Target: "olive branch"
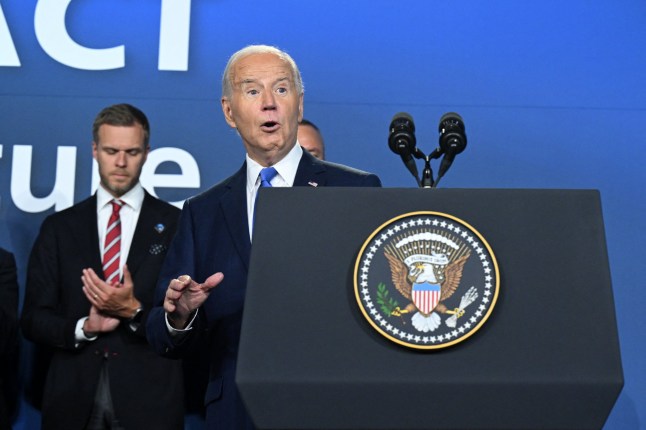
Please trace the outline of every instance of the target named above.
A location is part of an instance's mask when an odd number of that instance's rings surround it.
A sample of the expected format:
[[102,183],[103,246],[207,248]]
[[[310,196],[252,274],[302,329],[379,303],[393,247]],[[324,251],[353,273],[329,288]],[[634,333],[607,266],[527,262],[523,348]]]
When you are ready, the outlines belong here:
[[387,316],[391,316],[393,311],[398,307],[398,302],[391,297],[389,297],[389,292],[386,288],[386,285],[383,283],[379,283],[377,287],[377,297],[376,301],[380,306],[382,312]]

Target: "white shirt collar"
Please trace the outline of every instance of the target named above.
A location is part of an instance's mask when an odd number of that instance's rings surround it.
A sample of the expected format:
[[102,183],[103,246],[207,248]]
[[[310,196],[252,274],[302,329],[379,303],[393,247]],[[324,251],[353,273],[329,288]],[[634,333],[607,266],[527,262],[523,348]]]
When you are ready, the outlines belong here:
[[[138,212],[142,205],[144,197],[144,189],[138,181],[133,188],[119,198],[123,202]],[[97,210],[99,210],[115,199],[101,184],[97,189]]]
[[[283,182],[282,186],[293,186],[296,174],[302,156],[303,150],[297,141],[294,146],[285,157],[273,166],[279,175],[271,181],[273,185],[275,181]],[[247,176],[247,190],[249,191],[256,187],[259,183],[259,173],[264,167],[252,159],[246,154]]]

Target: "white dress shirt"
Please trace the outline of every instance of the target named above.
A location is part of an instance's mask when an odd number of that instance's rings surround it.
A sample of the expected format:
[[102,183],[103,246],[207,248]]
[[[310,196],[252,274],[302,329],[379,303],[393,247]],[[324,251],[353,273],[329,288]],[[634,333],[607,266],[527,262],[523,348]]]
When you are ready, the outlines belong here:
[[[273,166],[276,170],[277,174],[270,182],[273,187],[289,187],[293,186],[296,173],[302,156],[303,150],[297,141],[296,144],[288,154],[281,160]],[[248,219],[249,237],[252,238],[253,228],[253,216],[255,208],[256,196],[260,187],[261,180],[259,174],[264,167],[252,160],[247,153],[246,157],[247,175],[247,205]]]
[[[120,246],[119,279],[123,276],[122,269],[126,262],[128,257],[137,222],[140,214],[145,192],[139,182],[132,189],[118,199],[125,203],[122,207],[119,213],[121,221],[121,242]],[[106,190],[100,185],[97,190],[97,212],[99,240],[102,257],[104,252],[105,238],[108,222],[113,210],[110,202],[116,199]]]

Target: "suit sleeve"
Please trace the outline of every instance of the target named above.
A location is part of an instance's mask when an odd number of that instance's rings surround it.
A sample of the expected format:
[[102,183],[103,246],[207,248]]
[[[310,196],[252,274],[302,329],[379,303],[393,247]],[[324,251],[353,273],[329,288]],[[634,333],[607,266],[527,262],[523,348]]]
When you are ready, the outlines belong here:
[[[43,223],[39,234],[33,246],[29,261],[27,275],[26,292],[21,319],[21,327],[26,338],[34,342],[54,347],[74,350],[76,346],[74,331],[78,318],[66,316],[60,304],[61,300],[61,276],[58,261],[60,257],[56,228],[51,218],[47,218]],[[79,290],[81,283],[80,278],[82,274],[78,273]]]
[[2,356],[2,363],[4,363],[5,356],[9,356],[10,352],[14,351],[17,346],[17,339],[18,321],[17,317],[18,305],[18,295],[17,272],[15,260],[13,254],[0,249],[0,353]]
[[9,416],[14,412],[19,395],[18,360],[19,354],[18,315],[19,290],[17,280],[17,271],[14,255],[0,248],[0,402],[4,402],[0,406],[0,428],[10,428]]
[[198,328],[201,318],[197,318],[194,322],[194,328],[181,337],[181,341],[172,337],[168,331],[163,303],[167,288],[171,280],[185,274],[193,277],[195,273],[194,228],[190,200],[186,200],[180,216],[177,232],[171,243],[161,270],[154,297],[153,307],[149,313],[146,328],[146,334],[148,341],[158,354],[172,358],[178,358],[182,356],[190,349],[197,336]]

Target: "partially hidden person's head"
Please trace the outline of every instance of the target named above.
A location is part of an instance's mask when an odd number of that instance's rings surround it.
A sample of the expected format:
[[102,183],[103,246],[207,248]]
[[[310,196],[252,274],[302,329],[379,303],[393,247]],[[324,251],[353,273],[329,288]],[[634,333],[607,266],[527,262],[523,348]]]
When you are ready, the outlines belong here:
[[93,126],[93,157],[97,161],[101,185],[113,196],[117,198],[131,190],[137,183],[149,151],[150,126],[146,115],[140,110],[130,104],[116,104],[103,109],[96,117]]
[[325,149],[323,137],[318,127],[313,123],[307,119],[303,119],[298,126],[298,141],[300,145],[318,159],[325,160]]
[[270,166],[283,159],[296,143],[297,138],[298,124],[303,116],[303,101],[304,89],[302,79],[296,63],[287,53],[275,47],[263,45],[251,45],[233,54],[229,60],[223,74],[221,103],[225,119],[230,126],[236,129],[241,137],[247,153],[252,159],[264,166]]

